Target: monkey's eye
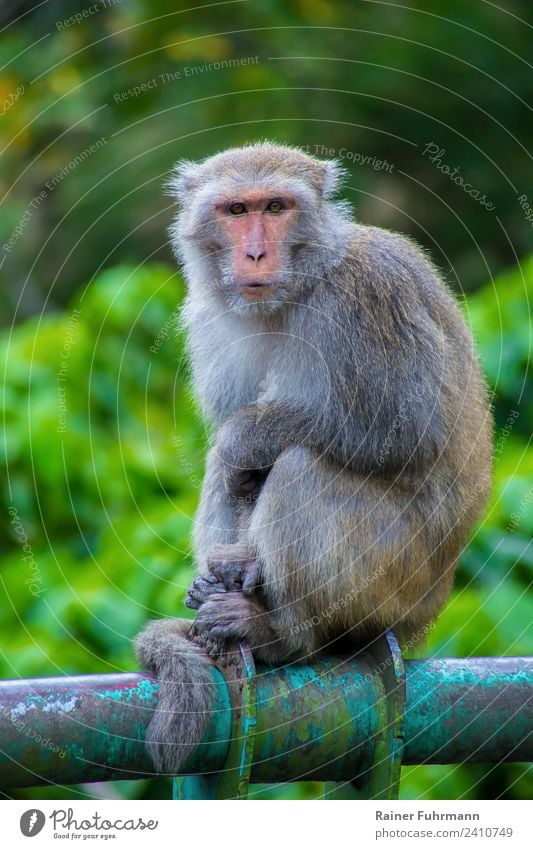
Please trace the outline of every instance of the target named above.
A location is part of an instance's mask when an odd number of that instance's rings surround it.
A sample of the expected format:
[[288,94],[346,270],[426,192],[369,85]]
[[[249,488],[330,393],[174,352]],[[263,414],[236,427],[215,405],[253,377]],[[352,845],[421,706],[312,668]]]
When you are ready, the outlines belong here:
[[234,202],[229,207],[229,212],[233,215],[243,215],[246,211],[246,207],[243,203],[239,202]]
[[284,207],[282,202],[278,200],[273,200],[268,203],[266,210],[271,213],[277,214],[283,211]]

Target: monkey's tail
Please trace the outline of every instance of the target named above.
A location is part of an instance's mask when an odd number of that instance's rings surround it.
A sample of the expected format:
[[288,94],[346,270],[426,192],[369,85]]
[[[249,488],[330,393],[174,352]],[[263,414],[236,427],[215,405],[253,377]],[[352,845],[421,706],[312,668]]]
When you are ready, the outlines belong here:
[[136,654],[143,667],[157,675],[160,683],[159,702],[145,734],[145,744],[158,773],[178,774],[189,756],[203,739],[216,698],[216,685],[212,673],[212,663],[201,648],[186,638],[191,622],[187,620],[171,619],[150,622],[136,638],[135,643]]

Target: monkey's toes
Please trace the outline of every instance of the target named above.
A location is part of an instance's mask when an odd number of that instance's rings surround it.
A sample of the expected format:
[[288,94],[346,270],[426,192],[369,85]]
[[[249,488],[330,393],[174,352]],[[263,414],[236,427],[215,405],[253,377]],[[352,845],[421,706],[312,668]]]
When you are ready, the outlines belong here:
[[204,653],[214,661],[218,660],[220,656],[224,653],[224,643],[222,640],[214,638],[211,634],[201,633],[202,634],[195,635],[191,637],[191,641],[200,647]]

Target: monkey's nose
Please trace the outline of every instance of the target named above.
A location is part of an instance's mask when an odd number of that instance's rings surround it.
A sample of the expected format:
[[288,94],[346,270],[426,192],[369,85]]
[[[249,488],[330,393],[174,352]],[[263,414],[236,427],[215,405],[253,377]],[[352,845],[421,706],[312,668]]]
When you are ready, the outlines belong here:
[[265,250],[261,247],[249,247],[247,250],[246,256],[258,264],[262,258],[264,258],[266,254]]

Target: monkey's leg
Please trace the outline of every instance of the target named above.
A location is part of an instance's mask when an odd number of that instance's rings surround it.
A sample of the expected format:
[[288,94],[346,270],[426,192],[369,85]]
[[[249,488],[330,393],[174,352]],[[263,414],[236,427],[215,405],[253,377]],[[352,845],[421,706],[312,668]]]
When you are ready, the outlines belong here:
[[252,592],[259,573],[253,562],[253,554],[247,544],[242,541],[243,527],[247,528],[256,500],[251,498],[239,498],[228,494],[224,485],[221,466],[215,449],[211,449],[207,457],[205,478],[194,527],[194,545],[199,573],[189,589],[185,602],[189,608],[197,609],[213,594],[242,589],[246,592]]
[[257,658],[269,663],[308,658],[320,651],[332,651],[340,639],[360,646],[392,627],[401,639],[422,638],[424,628],[437,613],[448,594],[458,549],[457,537],[443,531],[451,525],[439,486],[431,492],[430,485],[400,488],[387,480],[344,471],[319,454],[298,445],[282,453],[270,472],[249,521],[248,541],[260,566],[260,586],[251,598],[241,593],[225,593],[210,597],[200,609],[192,631],[213,657],[235,640],[245,640]]
[[259,590],[250,598],[238,593],[219,594],[208,599],[199,612],[194,631],[214,657],[236,638],[247,641],[258,659],[271,663],[308,657],[320,651],[332,651],[334,643],[343,638],[353,644],[367,642],[388,628],[394,628],[401,639],[420,641],[429,621],[436,616],[450,589],[456,557],[464,536],[460,527],[454,532],[452,511],[437,483],[422,481],[411,488],[395,486],[390,480],[344,471],[319,454],[298,445],[283,452],[276,461],[249,517],[248,540],[260,569]]
[[402,640],[420,633],[437,614],[449,593],[458,551],[464,539],[463,527],[454,528],[453,502],[436,475],[409,488],[378,477],[344,471],[317,452],[298,446],[283,452],[276,461],[259,496],[250,521],[248,539],[261,566],[261,597],[268,612],[268,623],[277,638],[264,646],[253,633],[255,619],[249,623],[249,643],[257,646],[256,655],[267,662],[331,650],[335,641],[346,637],[351,643],[363,643],[394,627]]
[[[315,516],[318,498],[320,513],[327,509],[327,503],[323,503],[318,481],[310,476],[310,451],[297,447],[282,453],[274,465],[253,510],[247,515],[248,527],[243,530],[259,568],[254,578],[259,591],[250,597],[238,592],[214,594],[203,600],[191,632],[195,640],[212,658],[222,654],[230,643],[240,639],[248,643],[256,657],[269,663],[307,657],[319,648],[310,618],[314,614],[309,611],[308,596],[313,593],[314,574],[308,568],[311,557],[319,559],[319,542],[322,538],[320,527],[329,517]],[[329,564],[325,561],[319,565],[327,570]]]

